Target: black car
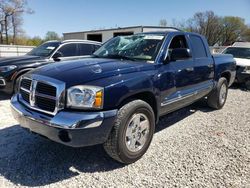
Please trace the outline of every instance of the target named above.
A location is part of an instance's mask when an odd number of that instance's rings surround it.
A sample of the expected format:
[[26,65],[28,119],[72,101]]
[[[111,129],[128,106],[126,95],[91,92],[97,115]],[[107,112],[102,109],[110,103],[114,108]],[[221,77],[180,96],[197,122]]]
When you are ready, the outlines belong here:
[[81,40],[68,40],[64,41],[50,41],[46,42],[39,46],[35,48],[24,56],[13,57],[1,58],[0,61],[0,93],[4,92],[10,94],[14,92],[17,81],[20,76],[29,71],[41,66],[51,63],[63,60],[82,58],[84,56],[90,55],[100,47],[101,43],[93,41]]

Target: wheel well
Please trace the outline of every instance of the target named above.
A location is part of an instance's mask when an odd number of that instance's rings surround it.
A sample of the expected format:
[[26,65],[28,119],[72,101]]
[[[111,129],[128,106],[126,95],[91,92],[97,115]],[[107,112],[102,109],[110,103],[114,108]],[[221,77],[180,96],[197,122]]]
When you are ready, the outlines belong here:
[[231,75],[229,72],[225,72],[221,74],[221,77],[223,77],[227,79],[228,85],[230,83]]
[[122,101],[119,106],[119,108],[126,104],[127,103],[132,101],[138,99],[142,100],[148,103],[152,108],[153,109],[156,121],[158,121],[158,111],[156,99],[154,94],[150,92],[143,92],[130,96]]
[[19,72],[14,76],[13,81],[13,89],[12,87],[13,91],[14,92],[16,85],[17,79],[21,76],[29,71],[33,70],[31,69],[26,69],[24,70]]
[[24,74],[34,69],[25,69],[23,70],[22,70],[15,75],[14,80],[17,81],[15,80]]

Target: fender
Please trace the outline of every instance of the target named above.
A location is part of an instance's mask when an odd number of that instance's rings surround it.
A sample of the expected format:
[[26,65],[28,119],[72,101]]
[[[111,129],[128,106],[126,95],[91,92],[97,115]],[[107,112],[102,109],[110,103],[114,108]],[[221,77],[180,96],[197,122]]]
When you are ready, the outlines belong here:
[[160,92],[156,86],[155,88],[155,82],[158,81],[154,79],[154,75],[156,74],[156,70],[152,70],[144,72],[139,72],[127,74],[111,77],[112,79],[103,80],[101,79],[87,84],[92,85],[96,85],[101,86],[106,88],[105,92],[108,94],[105,97],[105,108],[108,109],[118,108],[122,105],[130,100],[134,99],[134,98],[143,100],[151,105],[155,113],[156,120],[158,119],[159,111]]
[[25,73],[30,71],[34,69],[35,68],[24,68],[26,69],[22,69],[14,73],[12,77],[11,78],[12,81],[17,79],[17,78],[23,74],[25,74]]

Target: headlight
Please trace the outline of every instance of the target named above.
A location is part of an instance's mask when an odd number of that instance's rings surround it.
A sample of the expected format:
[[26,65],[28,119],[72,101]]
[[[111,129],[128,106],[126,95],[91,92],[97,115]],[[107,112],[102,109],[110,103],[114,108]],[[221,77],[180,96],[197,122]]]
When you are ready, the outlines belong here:
[[102,87],[92,86],[76,86],[72,87],[67,90],[67,107],[71,108],[80,109],[100,109],[103,107],[103,103],[104,91]]
[[7,66],[1,66],[0,68],[0,72],[8,72],[17,68],[18,67],[14,65],[11,65]]

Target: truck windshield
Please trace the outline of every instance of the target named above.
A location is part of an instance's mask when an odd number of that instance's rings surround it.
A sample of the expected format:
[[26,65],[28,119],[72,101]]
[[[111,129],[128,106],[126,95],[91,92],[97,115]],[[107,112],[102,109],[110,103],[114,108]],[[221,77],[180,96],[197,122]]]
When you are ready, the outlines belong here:
[[230,47],[228,48],[222,53],[227,54],[231,54],[236,58],[241,58],[250,59],[250,48],[234,47]]
[[94,57],[107,58],[123,59],[134,60],[150,61],[154,61],[158,53],[163,41],[165,35],[161,35],[157,34],[158,35],[150,34],[136,34],[138,35],[124,36],[119,36],[112,39],[106,43],[101,47],[94,53]]
[[30,51],[31,52],[27,53],[27,55],[38,56],[43,57],[47,57],[51,55],[56,49],[60,44],[60,42],[46,42]]

